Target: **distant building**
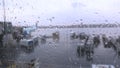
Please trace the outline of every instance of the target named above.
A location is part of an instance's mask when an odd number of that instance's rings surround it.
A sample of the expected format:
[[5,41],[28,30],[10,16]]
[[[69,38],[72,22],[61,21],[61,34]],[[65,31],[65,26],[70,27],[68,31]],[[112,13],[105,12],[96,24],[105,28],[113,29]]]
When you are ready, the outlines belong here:
[[10,22],[6,22],[6,32],[8,33],[12,33],[13,29],[12,23]]
[[3,22],[0,22],[0,35],[4,29]]
[[3,21],[0,21],[0,34],[3,30],[4,31],[7,33],[11,33],[13,29],[12,27],[13,27],[11,22],[5,22],[6,23],[5,26],[5,30],[4,27],[4,22]]

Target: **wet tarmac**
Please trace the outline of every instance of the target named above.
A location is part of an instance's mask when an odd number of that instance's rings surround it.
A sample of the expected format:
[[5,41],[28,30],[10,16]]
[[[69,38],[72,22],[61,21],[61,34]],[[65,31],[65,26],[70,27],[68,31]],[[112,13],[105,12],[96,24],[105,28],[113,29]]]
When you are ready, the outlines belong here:
[[[33,50],[29,50],[23,49],[20,54],[20,55],[17,59],[17,61],[22,62],[26,62],[26,63],[30,61],[32,59],[39,58],[40,62],[39,61],[40,65],[40,68],[81,68],[79,67],[87,68],[91,68],[92,64],[105,64],[120,65],[120,60],[117,55],[115,51],[111,48],[104,48],[102,40],[100,44],[97,48],[95,48],[94,52],[95,52],[93,56],[93,61],[87,61],[85,57],[78,57],[77,53],[76,50],[77,52],[77,47],[80,43],[79,44],[79,39],[71,40],[70,39],[70,34],[69,36],[70,30],[71,29],[64,31],[66,30],[61,29],[59,30],[60,32],[60,40],[58,41],[53,40],[52,38],[47,39],[46,41],[42,41],[43,42],[42,44],[40,39],[39,40],[39,44],[32,49]],[[46,28],[46,31],[45,29],[43,33],[42,31],[42,33],[47,35],[51,35],[52,31],[53,32],[55,31],[52,29],[48,29],[48,32]],[[34,34],[38,35],[41,34],[41,31],[43,30],[38,30],[37,32],[33,33],[34,36]],[[105,30],[103,31],[106,31],[106,35],[109,31]],[[44,33],[45,32],[47,33]]]
[[[39,44],[34,46],[35,47],[31,49],[21,48],[18,42],[16,45],[16,47],[9,47],[0,49],[1,51],[1,55],[0,59],[11,61],[15,61],[18,65],[24,66],[22,67],[16,67],[19,68],[30,68],[28,67],[23,67],[25,66],[20,64],[23,63],[21,64],[29,63],[32,59],[39,58],[39,64],[40,68],[82,68],[91,68],[92,64],[105,64],[118,65],[120,66],[120,59],[116,53],[113,48],[104,48],[103,43],[101,38],[100,36],[101,42],[98,46],[98,47],[94,49],[93,61],[90,61],[86,60],[86,56],[82,57],[78,56],[77,51],[77,46],[81,45],[80,44],[80,40],[79,39],[75,39],[71,40],[70,37],[70,32],[71,30],[76,32],[78,33],[85,32],[87,34],[91,34],[89,35],[95,34],[99,34],[101,37],[101,33],[108,35],[116,36],[119,35],[120,29],[116,28],[107,29],[103,28],[99,29],[94,29],[94,28],[89,29],[85,28],[79,29],[74,28],[76,29],[39,29],[32,33],[32,35],[37,35],[35,36],[44,35],[51,36],[53,32],[57,31],[56,30],[60,32],[60,38],[59,40],[55,40],[51,38],[44,40],[39,39]],[[113,30],[115,31],[112,31]]]

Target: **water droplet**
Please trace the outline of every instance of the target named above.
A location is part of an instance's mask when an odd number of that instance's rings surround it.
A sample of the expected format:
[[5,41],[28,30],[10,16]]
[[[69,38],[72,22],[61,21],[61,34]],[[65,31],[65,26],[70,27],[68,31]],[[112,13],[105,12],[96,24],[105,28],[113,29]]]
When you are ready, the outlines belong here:
[[40,18],[39,16],[38,18]]
[[16,5],[17,7],[17,2]]
[[79,22],[77,19],[76,22]]
[[34,9],[33,5],[32,8],[33,9]]
[[16,16],[15,19],[17,18]]
[[22,22],[17,22],[20,23]]
[[108,22],[108,20],[105,20],[105,22]]
[[22,9],[22,7],[19,8]]
[[72,58],[70,57],[68,58],[71,63],[72,59]]
[[52,22],[52,19],[49,19],[50,22]]
[[96,22],[94,19],[93,22]]
[[93,13],[96,14],[98,14],[98,12]]
[[80,21],[83,21],[83,19],[80,19]]
[[53,20],[55,17],[52,17]]
[[39,23],[39,21],[36,22]]

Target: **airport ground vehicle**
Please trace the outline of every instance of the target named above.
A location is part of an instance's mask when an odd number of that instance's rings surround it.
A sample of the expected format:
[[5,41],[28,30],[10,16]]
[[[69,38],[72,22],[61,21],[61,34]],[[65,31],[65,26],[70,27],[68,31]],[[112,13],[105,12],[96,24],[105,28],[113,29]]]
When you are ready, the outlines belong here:
[[20,45],[25,47],[29,49],[30,48],[31,48],[38,43],[38,37],[29,37],[31,38],[27,38],[21,39],[20,44]]

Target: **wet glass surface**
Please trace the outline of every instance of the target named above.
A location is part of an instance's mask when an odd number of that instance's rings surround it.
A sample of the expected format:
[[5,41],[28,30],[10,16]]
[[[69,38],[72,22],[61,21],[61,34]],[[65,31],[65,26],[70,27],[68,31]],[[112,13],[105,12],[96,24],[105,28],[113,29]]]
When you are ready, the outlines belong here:
[[[111,0],[96,0],[91,1],[85,0],[0,0],[0,68],[28,68],[32,67],[37,68],[92,68],[92,64],[101,64],[112,65],[117,66],[114,68],[120,68],[120,46],[119,48],[120,40],[120,23],[119,25],[120,19],[120,12],[119,7],[120,1],[118,0],[115,1]],[[97,39],[94,39],[95,35]],[[104,42],[103,39],[103,35],[104,37]]]

